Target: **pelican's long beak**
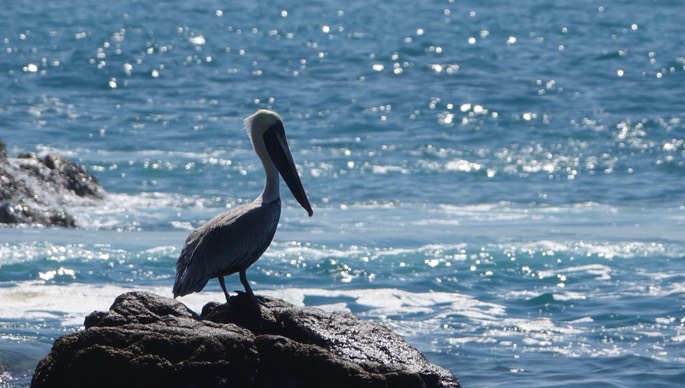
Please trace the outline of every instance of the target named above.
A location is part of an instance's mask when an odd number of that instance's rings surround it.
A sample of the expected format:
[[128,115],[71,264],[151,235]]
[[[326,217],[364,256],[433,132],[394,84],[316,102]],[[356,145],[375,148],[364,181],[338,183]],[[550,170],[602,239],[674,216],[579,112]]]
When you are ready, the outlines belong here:
[[265,131],[263,137],[267,151],[271,159],[297,201],[308,213],[310,217],[314,214],[296,169],[287,141],[284,129],[282,122],[278,121]]

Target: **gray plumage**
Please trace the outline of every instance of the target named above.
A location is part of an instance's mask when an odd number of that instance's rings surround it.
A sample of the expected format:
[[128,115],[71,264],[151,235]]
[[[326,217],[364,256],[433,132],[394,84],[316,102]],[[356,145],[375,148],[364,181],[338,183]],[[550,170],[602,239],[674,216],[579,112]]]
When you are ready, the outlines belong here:
[[[190,233],[176,265],[176,279],[173,290],[174,297],[200,291],[204,288],[211,278],[227,276],[239,272],[243,272],[257,260],[269,246],[277,229],[281,209],[280,200],[267,203],[257,203],[256,201],[218,215],[199,228]],[[250,292],[249,284],[246,284],[246,291]]]

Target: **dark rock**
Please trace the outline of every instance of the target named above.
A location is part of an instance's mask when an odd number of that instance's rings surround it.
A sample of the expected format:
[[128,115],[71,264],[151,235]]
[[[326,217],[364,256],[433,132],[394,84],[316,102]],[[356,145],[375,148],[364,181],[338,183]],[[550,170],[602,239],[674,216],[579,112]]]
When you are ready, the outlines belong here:
[[56,154],[49,154],[41,158],[31,153],[24,153],[15,158],[7,158],[5,146],[0,140],[0,224],[24,224],[40,226],[51,226],[74,227],[76,223],[74,217],[68,214],[65,209],[71,205],[95,204],[105,197],[105,192],[95,177],[88,173],[81,167]]
[[80,197],[100,199],[104,198],[104,191],[95,177],[85,171],[82,167],[72,163],[60,155],[54,154],[49,154],[40,160],[46,167],[50,169],[50,174],[51,180],[55,185],[60,185],[65,189],[72,192]]
[[6,146],[4,142],[0,139],[0,162],[2,162],[6,160],[7,158],[6,150]]
[[75,227],[76,223],[73,217],[60,210],[37,210],[25,205],[18,204],[8,201],[0,203],[0,224],[28,224],[48,226]]
[[154,386],[179,387],[459,387],[458,381],[448,371],[428,362],[416,349],[385,327],[361,320],[348,313],[325,311],[313,308],[299,308],[277,299],[258,297],[259,307],[244,295],[233,296],[227,304],[208,303],[199,317],[180,302],[148,293],[130,292],[118,297],[108,312],[93,312],[85,320],[85,330],[58,338],[49,355],[39,363],[33,376],[32,387],[145,387]]
[[26,214],[26,210],[23,206],[13,203],[9,201],[4,202],[0,203],[0,223],[5,223],[9,224],[14,223],[26,223],[30,222],[30,217]]

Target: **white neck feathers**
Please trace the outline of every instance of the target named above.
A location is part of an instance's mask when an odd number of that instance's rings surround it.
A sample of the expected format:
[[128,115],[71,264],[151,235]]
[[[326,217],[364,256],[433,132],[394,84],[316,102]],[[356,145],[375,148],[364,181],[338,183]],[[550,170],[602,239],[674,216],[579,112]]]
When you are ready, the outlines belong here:
[[274,124],[281,120],[277,113],[266,110],[259,110],[259,111],[245,119],[245,126],[255,151],[262,162],[266,176],[264,190],[257,199],[265,203],[272,202],[280,197],[279,186],[279,174],[277,169],[267,151],[263,136],[264,132]]

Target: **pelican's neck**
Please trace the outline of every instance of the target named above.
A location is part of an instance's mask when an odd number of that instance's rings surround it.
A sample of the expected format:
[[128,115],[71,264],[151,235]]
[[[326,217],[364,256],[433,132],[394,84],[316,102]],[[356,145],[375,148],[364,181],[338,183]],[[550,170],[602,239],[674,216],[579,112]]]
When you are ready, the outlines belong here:
[[264,190],[258,198],[264,203],[268,203],[274,201],[280,197],[279,186],[279,177],[278,172],[275,166],[268,156],[266,159],[260,155],[265,172],[265,183]]
[[264,131],[280,119],[276,113],[261,110],[244,120],[246,128],[252,144],[255,151],[262,163],[265,173],[265,184],[263,192],[256,200],[266,204],[280,198],[279,187],[279,173],[276,167],[268,153],[264,139]]

